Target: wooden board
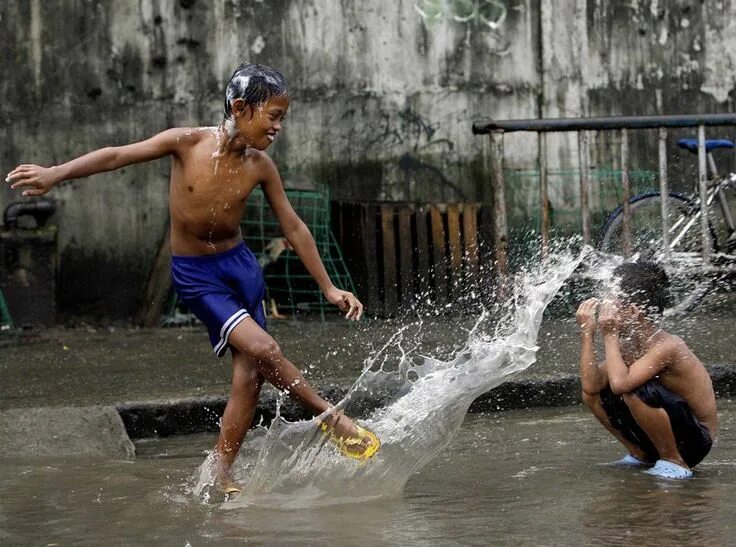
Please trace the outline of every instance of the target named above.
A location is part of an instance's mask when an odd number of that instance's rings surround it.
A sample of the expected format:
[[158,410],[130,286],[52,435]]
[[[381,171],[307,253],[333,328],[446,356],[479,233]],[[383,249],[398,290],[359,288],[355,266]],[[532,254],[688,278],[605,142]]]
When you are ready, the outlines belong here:
[[160,326],[162,312],[171,294],[171,262],[170,239],[170,230],[167,223],[164,236],[158,249],[146,284],[144,288],[142,299],[134,317],[134,324],[143,327],[155,327]]
[[448,229],[447,230],[448,243],[450,255],[450,275],[451,297],[453,300],[457,298],[457,293],[460,288],[462,280],[462,249],[460,225],[460,213],[458,204],[452,204],[447,206]]
[[383,275],[384,310],[387,315],[395,314],[398,308],[397,283],[397,262],[394,223],[395,210],[394,206],[384,205],[381,208],[381,225],[383,248]]
[[415,221],[417,241],[416,247],[418,272],[417,272],[419,291],[419,295],[422,296],[426,293],[431,283],[431,277],[429,247],[427,212],[425,207],[417,207],[415,211]]
[[399,210],[398,236],[399,242],[399,266],[401,298],[401,304],[404,309],[408,309],[411,305],[414,297],[413,290],[413,284],[414,274],[412,266],[413,261],[414,249],[412,242],[411,222],[412,211],[408,206],[402,206]]
[[466,277],[472,282],[477,280],[479,272],[479,255],[478,244],[477,221],[477,208],[476,204],[468,203],[463,205],[463,231],[464,251],[466,263]]
[[448,294],[447,289],[448,285],[447,274],[447,269],[445,253],[445,234],[442,216],[438,206],[431,206],[430,211],[430,217],[432,240],[432,253],[435,293],[436,301],[440,306],[444,306],[448,301]]
[[365,304],[368,311],[373,314],[378,313],[382,308],[379,292],[378,279],[378,266],[376,232],[376,224],[377,208],[372,205],[368,205],[361,208],[361,231],[363,235],[363,251],[365,259],[365,269],[367,292],[365,296],[366,301]]

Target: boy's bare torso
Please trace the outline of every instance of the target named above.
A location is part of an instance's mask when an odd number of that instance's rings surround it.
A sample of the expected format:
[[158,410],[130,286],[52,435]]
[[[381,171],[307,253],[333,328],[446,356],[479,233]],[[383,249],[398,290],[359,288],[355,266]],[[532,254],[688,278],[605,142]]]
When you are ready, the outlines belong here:
[[267,160],[264,153],[250,148],[237,151],[223,151],[221,146],[224,136],[219,128],[181,128],[181,134],[177,140],[177,153],[172,156],[170,188],[171,242],[172,254],[178,256],[196,256],[223,252],[237,245],[242,239],[240,226],[247,198],[251,192],[263,179]]
[[712,438],[715,438],[717,427],[717,417],[715,397],[711,379],[703,364],[689,348],[683,340],[661,330],[649,347],[642,350],[621,345],[621,356],[628,367],[648,351],[656,351],[658,346],[667,342],[674,343],[676,349],[674,359],[660,373],[658,379],[662,385],[685,400],[700,422],[708,428]]

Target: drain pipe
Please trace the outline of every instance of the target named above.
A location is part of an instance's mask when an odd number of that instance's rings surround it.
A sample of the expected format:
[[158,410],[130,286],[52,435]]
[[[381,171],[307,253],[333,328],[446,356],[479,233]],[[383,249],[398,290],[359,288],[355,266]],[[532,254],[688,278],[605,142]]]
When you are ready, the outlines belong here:
[[6,229],[13,229],[18,227],[18,219],[22,216],[32,216],[37,223],[37,227],[42,227],[54,213],[56,209],[56,205],[53,201],[46,199],[39,199],[33,201],[15,202],[8,205],[4,211],[3,216],[3,222]]

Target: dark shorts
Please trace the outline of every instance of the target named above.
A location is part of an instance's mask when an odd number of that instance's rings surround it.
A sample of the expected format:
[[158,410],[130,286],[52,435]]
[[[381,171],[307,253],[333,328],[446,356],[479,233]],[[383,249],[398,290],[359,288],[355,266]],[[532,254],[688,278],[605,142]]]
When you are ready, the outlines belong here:
[[[712,440],[708,430],[696,417],[684,399],[664,387],[657,380],[651,380],[632,392],[647,405],[654,408],[663,408],[669,417],[680,454],[689,467],[693,467],[703,460],[712,447]],[[624,438],[643,449],[651,462],[659,459],[658,453],[651,441],[633,418],[629,409],[621,396],[614,395],[608,387],[600,392],[601,402],[612,426],[620,432]]]
[[179,298],[207,328],[215,354],[220,358],[227,350],[229,337],[235,327],[247,317],[251,317],[265,330],[266,324],[262,302],[265,295],[265,286],[262,270],[255,256],[243,243],[223,253],[201,256],[172,256],[172,277],[173,285]]

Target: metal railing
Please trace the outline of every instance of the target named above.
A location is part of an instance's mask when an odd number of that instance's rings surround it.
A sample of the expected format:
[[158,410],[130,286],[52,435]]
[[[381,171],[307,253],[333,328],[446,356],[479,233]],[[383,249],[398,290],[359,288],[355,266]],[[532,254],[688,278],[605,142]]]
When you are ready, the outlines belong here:
[[498,272],[505,275],[508,271],[508,227],[503,166],[504,150],[504,134],[510,132],[536,132],[538,136],[540,183],[541,229],[542,255],[546,255],[549,249],[550,210],[548,184],[546,133],[551,132],[567,132],[574,131],[578,133],[579,169],[582,234],[584,243],[590,243],[589,182],[590,175],[589,144],[588,131],[620,131],[620,154],[624,199],[622,234],[625,248],[630,245],[631,233],[631,213],[629,203],[631,197],[628,131],[632,129],[658,129],[659,182],[660,189],[663,242],[666,260],[670,258],[667,196],[669,192],[667,177],[667,128],[697,127],[698,141],[698,186],[702,210],[701,221],[702,255],[704,265],[709,265],[711,252],[709,223],[706,204],[707,184],[708,177],[707,172],[705,138],[705,126],[736,126],[736,114],[704,114],[698,115],[637,116],[514,120],[493,120],[479,121],[473,124],[473,134],[490,134],[490,164],[494,201],[494,240]]

